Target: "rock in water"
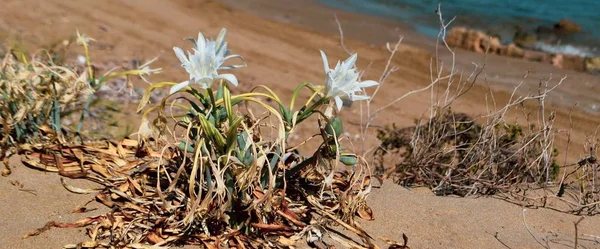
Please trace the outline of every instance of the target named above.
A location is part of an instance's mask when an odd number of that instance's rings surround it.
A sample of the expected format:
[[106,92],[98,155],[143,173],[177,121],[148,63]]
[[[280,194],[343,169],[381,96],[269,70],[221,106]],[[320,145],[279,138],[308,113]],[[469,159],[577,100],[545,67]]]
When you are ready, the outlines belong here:
[[489,46],[489,53],[493,54],[497,54],[501,52],[502,46],[499,39],[497,37],[493,37],[483,32],[476,30],[468,29],[464,27],[458,27],[451,29],[446,38],[447,43],[452,46],[458,47],[480,53],[485,53]]
[[518,30],[515,34],[513,38],[513,42],[520,47],[524,47],[526,48],[533,47],[538,41],[538,36],[535,34],[530,33],[522,30]]
[[555,31],[565,33],[575,33],[580,31],[581,30],[581,26],[578,24],[568,19],[563,19],[556,23],[555,22],[554,27]]

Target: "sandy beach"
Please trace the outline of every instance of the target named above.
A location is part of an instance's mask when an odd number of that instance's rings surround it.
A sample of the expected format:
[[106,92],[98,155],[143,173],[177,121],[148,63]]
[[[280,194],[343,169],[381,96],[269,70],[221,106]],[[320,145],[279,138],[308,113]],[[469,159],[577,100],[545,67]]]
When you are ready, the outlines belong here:
[[[199,31],[214,37],[222,27],[227,28],[230,50],[245,57],[248,67],[237,71],[240,87],[232,91],[239,92],[264,83],[285,97],[302,81],[320,83],[323,79],[323,69],[319,49],[324,50],[332,61],[346,58],[347,54],[340,45],[338,27],[333,16],[335,12],[343,28],[346,48],[359,54],[358,67],[366,70],[363,79],[379,79],[389,55],[384,42],[395,42],[401,35],[405,39],[391,63],[399,69],[389,77],[372,103],[374,110],[382,107],[411,90],[422,88],[430,83],[430,64],[435,53],[435,43],[412,30],[388,20],[333,10],[314,2],[250,0],[246,1],[142,0],[71,1],[65,0],[3,0],[0,10],[0,39],[17,40],[29,51],[50,46],[73,36],[77,30],[97,40],[91,47],[92,60],[99,63],[113,62],[119,64],[136,59],[145,61],[158,56],[155,66],[163,68],[164,73],[149,78],[152,83],[164,80],[183,80],[187,77],[172,51],[172,46],[187,47],[184,37],[195,37]],[[469,198],[437,197],[426,189],[407,189],[387,181],[382,186],[374,189],[368,200],[375,213],[376,220],[360,224],[375,238],[385,237],[400,241],[404,232],[408,236],[410,248],[541,248],[536,240],[546,239],[551,248],[572,248],[575,222],[579,217],[546,209],[527,209],[525,217],[522,207],[493,198]],[[497,103],[506,102],[513,88],[523,82],[516,94],[535,92],[541,79],[552,78],[551,84],[555,84],[566,75],[564,84],[548,96],[548,107],[556,111],[556,125],[563,130],[569,127],[569,114],[573,124],[568,162],[573,162],[582,156],[586,136],[594,132],[600,122],[600,113],[591,107],[600,105],[597,95],[600,85],[600,77],[555,68],[549,65],[492,55],[487,56],[457,49],[455,60],[457,70],[468,76],[476,63],[487,68],[471,91],[455,102],[453,110],[473,115],[485,113],[488,93],[493,92]],[[86,239],[85,229],[53,229],[39,236],[23,239],[23,235],[42,226],[49,220],[73,221],[78,218],[103,212],[107,209],[96,203],[89,205],[99,209],[87,214],[71,214],[71,210],[91,199],[94,195],[78,195],[70,193],[61,186],[59,176],[30,169],[12,159],[13,175],[0,178],[0,211],[0,248],[60,248]],[[377,146],[374,129],[394,123],[400,126],[411,126],[430,106],[430,91],[425,91],[410,96],[382,111],[373,123],[364,143],[358,138],[353,142],[358,152]],[[356,104],[340,113],[351,138],[359,134],[361,119],[361,106]],[[600,236],[600,217],[585,217],[578,227],[580,234]],[[600,238],[580,237],[580,244],[586,248],[600,248]],[[139,122],[133,106],[122,113],[131,124]],[[565,151],[567,136],[557,136],[557,149]],[[453,57],[447,51],[440,53],[440,60],[451,64]],[[79,187],[94,187],[83,181],[71,181]],[[148,87],[147,83],[135,79],[136,87]],[[301,127],[301,133],[312,134],[312,130]],[[378,240],[380,246],[385,248],[385,242]]]

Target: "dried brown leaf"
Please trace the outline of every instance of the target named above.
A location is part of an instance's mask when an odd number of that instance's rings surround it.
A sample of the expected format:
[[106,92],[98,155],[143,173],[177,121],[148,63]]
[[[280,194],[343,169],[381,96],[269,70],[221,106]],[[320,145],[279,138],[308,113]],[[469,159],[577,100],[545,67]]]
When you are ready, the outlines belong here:
[[112,176],[108,171],[106,167],[106,166],[98,164],[93,164],[89,167],[91,167],[91,170],[97,173],[102,175],[103,177],[108,178],[112,178]]
[[107,206],[107,207],[112,208],[117,204],[111,200],[113,199],[110,196],[110,194],[103,193],[99,193],[96,197],[99,201],[100,202]]
[[41,228],[37,229],[33,232],[26,234],[22,239],[30,237],[35,236],[36,236],[46,231],[47,231],[53,227],[62,228],[77,228],[86,226],[91,224],[95,222],[99,222],[100,220],[104,219],[104,216],[97,216],[93,217],[89,217],[72,223],[65,223],[53,221],[48,222]]
[[290,231],[294,230],[290,227],[282,224],[274,224],[256,223],[252,223],[252,226],[259,229],[264,232],[269,232],[286,231]]
[[72,186],[66,183],[65,179],[61,177],[60,179],[61,183],[63,186],[64,187],[71,192],[78,194],[83,194],[96,193],[102,189],[84,189]]
[[156,244],[161,243],[165,240],[163,238],[154,232],[150,232],[146,237],[151,243]]
[[97,248],[99,245],[100,244],[96,241],[86,241],[88,242],[84,242],[76,244],[65,245],[64,248],[71,249],[89,248]]
[[279,236],[278,242],[285,246],[289,247],[294,245],[296,241],[293,240],[283,236]]
[[124,139],[119,143],[121,144],[128,147],[138,147],[139,144],[137,140],[129,139]]
[[371,221],[375,220],[375,218],[373,212],[371,208],[365,204],[360,207],[359,208],[357,212],[359,216],[360,217],[365,220]]

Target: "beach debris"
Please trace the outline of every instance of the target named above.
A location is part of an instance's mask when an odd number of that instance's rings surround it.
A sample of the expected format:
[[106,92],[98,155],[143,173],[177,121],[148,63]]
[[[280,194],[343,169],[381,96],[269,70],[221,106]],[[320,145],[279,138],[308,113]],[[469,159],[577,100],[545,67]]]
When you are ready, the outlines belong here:
[[408,242],[408,236],[404,233],[402,233],[403,242],[401,243],[397,241],[389,239],[390,238],[384,237],[379,238],[389,245],[388,249],[409,249],[411,248],[407,246]]

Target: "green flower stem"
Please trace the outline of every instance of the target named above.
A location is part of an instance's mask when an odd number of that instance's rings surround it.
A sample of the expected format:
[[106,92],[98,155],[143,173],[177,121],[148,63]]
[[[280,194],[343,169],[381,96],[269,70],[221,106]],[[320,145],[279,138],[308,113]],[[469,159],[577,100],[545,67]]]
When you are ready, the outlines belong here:
[[[262,93],[243,93],[245,94],[233,95],[231,97],[232,102],[234,102],[238,101],[247,97],[265,97],[270,99],[278,103],[279,104],[281,104],[281,101],[276,97],[272,96],[268,94]],[[224,99],[220,99],[216,101],[216,103],[217,105],[222,104],[223,100]]]
[[305,104],[306,107],[311,101],[313,101],[314,98],[319,95],[320,91],[324,88],[321,87],[317,88],[316,89],[310,86],[308,87],[312,89],[310,90],[313,90],[313,93],[309,98]]
[[88,45],[86,42],[83,42],[82,45],[84,49],[84,55],[86,59],[86,63],[88,70],[88,75],[90,79],[94,79],[93,69],[92,68],[90,59],[90,55]]
[[89,113],[89,109],[92,101],[93,99],[93,93],[89,94],[89,95],[87,100],[82,111],[79,122],[77,126],[76,131],[77,133],[81,133],[82,125],[83,127],[83,122],[85,118],[85,114],[88,113]]
[[293,110],[296,98],[302,88],[307,86],[311,83],[307,82],[305,82],[301,84],[294,90],[290,104],[289,110]]
[[[297,119],[296,123],[299,123],[310,116],[316,108],[321,106],[323,104],[329,100],[328,98],[323,97],[316,102],[307,109],[303,111],[299,115],[298,119]],[[321,113],[324,117],[325,115]]]

